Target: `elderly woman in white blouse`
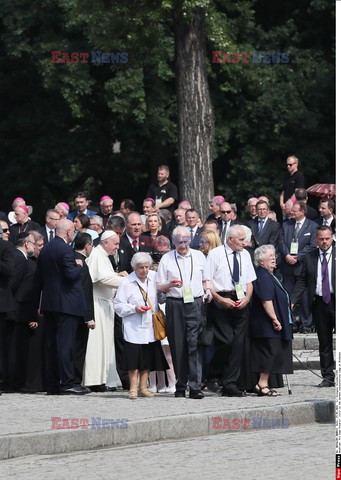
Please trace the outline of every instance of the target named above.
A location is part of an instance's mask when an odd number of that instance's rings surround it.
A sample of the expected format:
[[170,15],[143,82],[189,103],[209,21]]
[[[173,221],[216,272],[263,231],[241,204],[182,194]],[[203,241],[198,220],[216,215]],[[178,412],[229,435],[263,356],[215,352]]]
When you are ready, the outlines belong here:
[[151,256],[144,252],[138,252],[133,257],[131,263],[133,272],[124,279],[119,286],[114,302],[115,311],[123,320],[124,351],[122,368],[128,370],[130,385],[129,398],[133,400],[139,397],[154,397],[153,393],[147,390],[149,372],[156,370],[165,370],[169,368],[163,353],[160,342],[155,340],[152,318],[152,311],[158,311],[157,291],[155,278],[156,273],[150,270],[152,262]]

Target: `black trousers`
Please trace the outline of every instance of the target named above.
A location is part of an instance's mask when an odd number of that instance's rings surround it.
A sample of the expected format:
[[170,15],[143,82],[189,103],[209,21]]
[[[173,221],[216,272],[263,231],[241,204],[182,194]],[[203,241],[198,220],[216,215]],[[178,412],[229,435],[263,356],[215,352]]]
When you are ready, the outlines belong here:
[[79,323],[84,320],[80,317],[63,313],[49,312],[44,312],[45,338],[46,377],[47,387],[47,391],[56,391],[60,388],[71,388],[75,383],[74,355],[75,337]]
[[333,343],[333,331],[336,324],[335,297],[333,294],[330,303],[326,304],[321,297],[316,296],[312,309],[313,319],[315,324],[319,342],[320,363],[322,376],[328,380],[334,381],[334,372]]
[[74,352],[74,357],[75,379],[75,383],[79,385],[82,383],[83,371],[86,353],[87,344],[89,335],[89,330],[85,322],[79,322],[77,329],[75,341]]
[[115,353],[116,363],[116,369],[121,381],[123,388],[127,390],[129,389],[130,382],[129,381],[128,371],[122,368],[123,357],[124,345],[124,341],[122,323],[122,318],[115,313],[114,328]]
[[200,390],[202,369],[200,349],[198,345],[198,337],[203,325],[203,305],[202,298],[197,298],[191,303],[184,303],[182,298],[180,299],[168,297],[166,303],[166,329],[176,377],[177,381],[176,386],[176,391],[185,391],[188,385],[191,390]]
[[[245,308],[241,310],[236,308],[232,309],[221,309],[215,305],[214,318],[215,353],[210,365],[209,374],[209,378],[222,378],[223,388],[235,386],[240,375],[241,364],[243,355],[243,348],[245,331],[249,314],[249,305]],[[235,301],[238,299],[233,295],[225,295]]]
[[11,377],[14,365],[13,364],[13,353],[12,344],[14,328],[14,321],[6,319],[8,316],[6,312],[0,312],[0,377],[2,388],[9,388],[11,381]]

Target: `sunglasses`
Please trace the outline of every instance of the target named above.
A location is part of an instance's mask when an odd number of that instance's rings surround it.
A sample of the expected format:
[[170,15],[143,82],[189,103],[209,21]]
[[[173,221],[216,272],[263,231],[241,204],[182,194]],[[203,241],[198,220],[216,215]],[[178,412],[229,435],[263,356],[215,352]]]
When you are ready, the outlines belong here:
[[290,165],[288,162],[287,166],[291,166],[295,165],[295,163],[291,163]]
[[2,229],[3,233],[7,233],[9,230],[9,228],[4,228]]
[[223,211],[222,209],[221,212],[223,214],[227,214],[231,213],[231,210]]

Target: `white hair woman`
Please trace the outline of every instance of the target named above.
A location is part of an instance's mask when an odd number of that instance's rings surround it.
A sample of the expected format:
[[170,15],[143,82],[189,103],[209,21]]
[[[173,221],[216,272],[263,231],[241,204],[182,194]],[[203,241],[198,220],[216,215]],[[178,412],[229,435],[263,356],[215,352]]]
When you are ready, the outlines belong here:
[[269,387],[269,373],[284,374],[293,373],[292,356],[292,319],[289,295],[273,272],[276,267],[276,257],[274,245],[263,245],[256,249],[254,261],[256,268],[257,280],[253,281],[254,286],[252,308],[250,318],[250,334],[252,338],[251,357],[252,370],[260,374],[258,383],[255,387],[255,393],[260,396],[278,396],[277,392]]
[[123,324],[124,346],[122,368],[128,370],[130,384],[129,399],[135,400],[138,396],[150,398],[155,395],[147,389],[149,371],[164,370],[169,368],[163,353],[160,342],[155,339],[153,327],[152,312],[158,310],[157,292],[155,279],[156,273],[150,270],[152,262],[151,256],[145,252],[138,252],[133,257],[131,261],[133,272],[122,281],[118,289],[114,302],[115,310],[118,315],[122,317]]

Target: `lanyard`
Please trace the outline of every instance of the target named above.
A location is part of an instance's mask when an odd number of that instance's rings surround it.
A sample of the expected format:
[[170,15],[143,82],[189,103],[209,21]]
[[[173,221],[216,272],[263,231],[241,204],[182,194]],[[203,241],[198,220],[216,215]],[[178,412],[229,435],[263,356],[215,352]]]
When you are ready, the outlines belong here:
[[[233,275],[230,264],[228,260],[228,255],[226,250],[226,246],[224,244],[224,249],[226,258],[230,273],[233,285],[235,285],[235,281],[233,279]],[[242,277],[242,266],[240,254],[239,255],[240,263],[239,261],[240,270],[239,279],[243,278]],[[238,259],[237,260],[238,262]]]
[[[178,263],[176,252],[175,250],[174,252],[175,262],[176,262],[180,275],[181,280],[183,283],[183,279],[180,267]],[[191,263],[191,270],[190,283],[192,282],[193,274],[193,259],[191,254],[190,253]],[[185,256],[184,258],[186,258]]]
[[147,279],[147,291],[146,291],[142,288],[138,282],[136,282],[140,290],[142,296],[145,303],[145,306],[149,306],[147,305],[148,295],[148,277]]
[[328,253],[329,254],[325,253],[319,253],[319,259],[321,264],[321,268],[322,268],[323,260],[321,260],[321,256],[324,256],[322,257],[326,258],[328,254],[329,256],[329,257],[327,261],[327,266],[328,266],[332,256],[332,252]]

